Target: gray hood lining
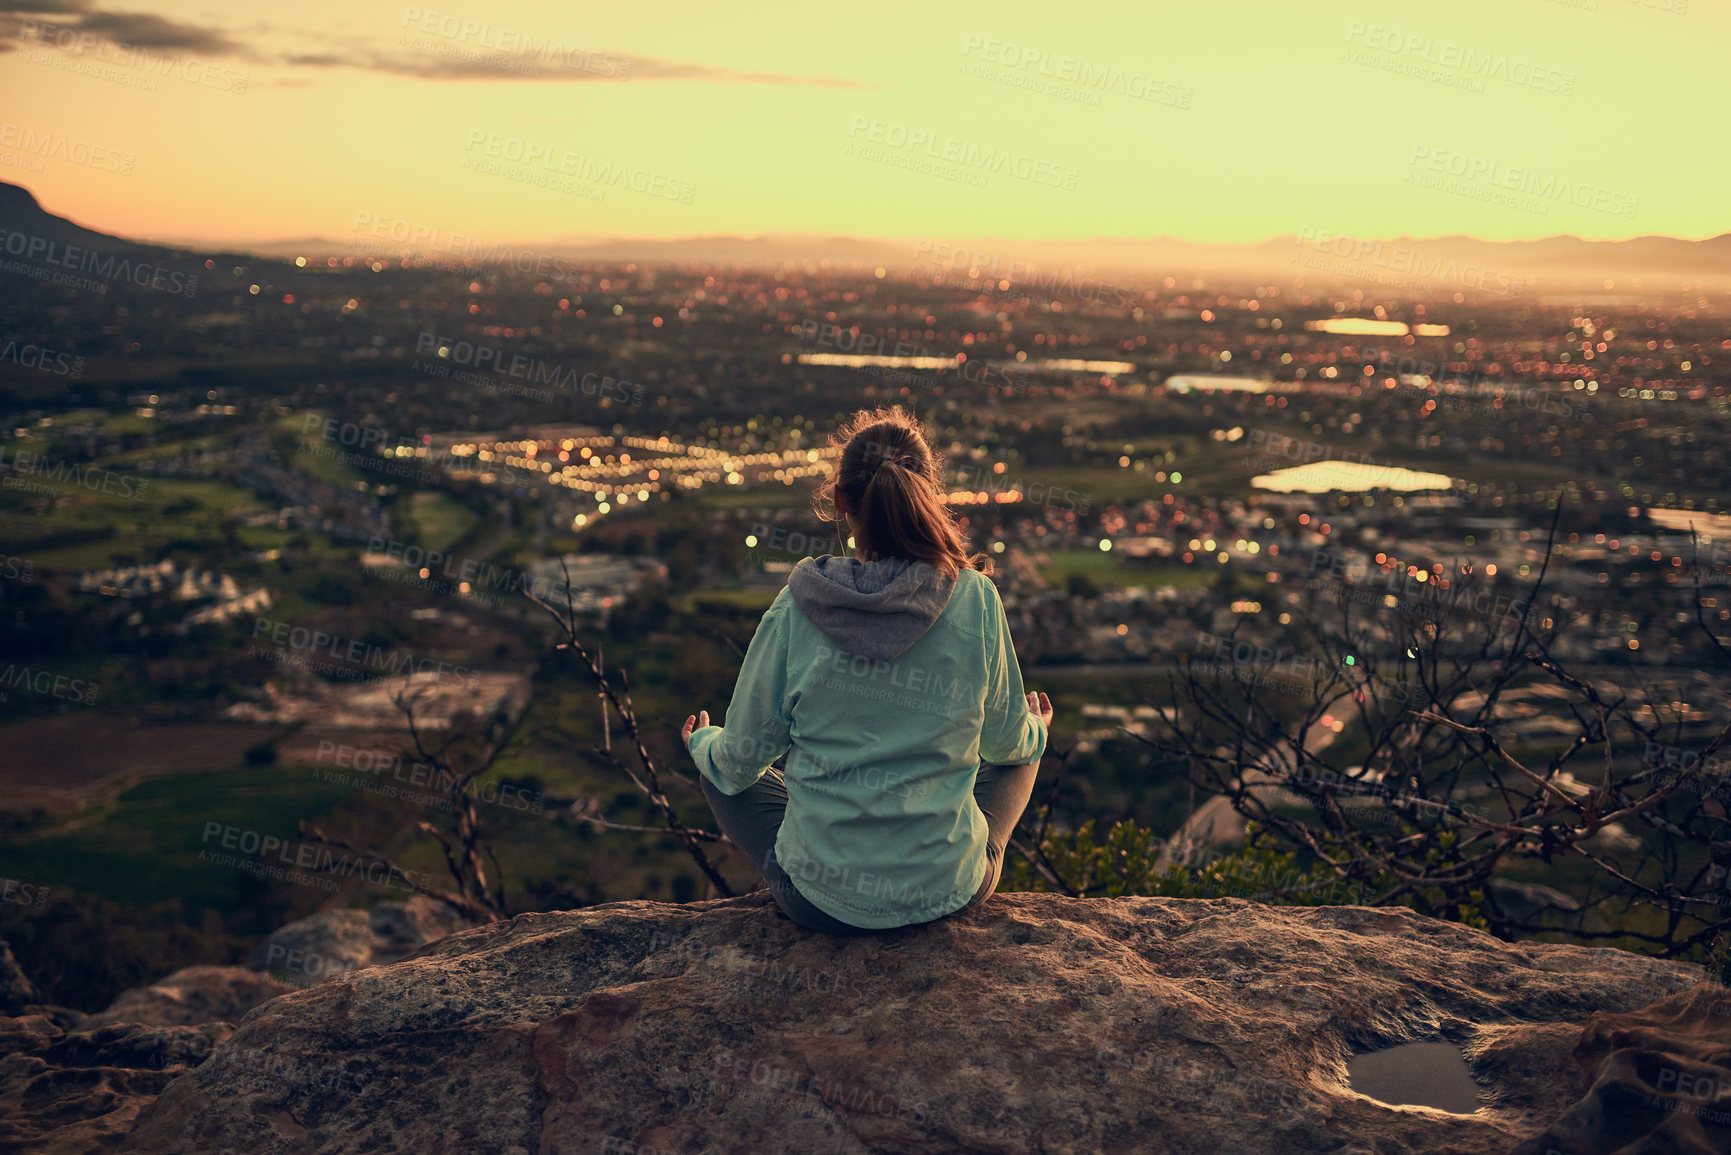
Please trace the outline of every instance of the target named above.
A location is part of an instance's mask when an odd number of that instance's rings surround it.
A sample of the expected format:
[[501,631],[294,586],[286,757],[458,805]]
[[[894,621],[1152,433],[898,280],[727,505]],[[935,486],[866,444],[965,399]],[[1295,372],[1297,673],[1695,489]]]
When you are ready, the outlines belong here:
[[928,564],[904,558],[887,558],[867,562],[827,555],[801,560],[789,576],[788,591],[803,614],[841,650],[875,661],[896,659],[924,636],[947,606],[956,582]]

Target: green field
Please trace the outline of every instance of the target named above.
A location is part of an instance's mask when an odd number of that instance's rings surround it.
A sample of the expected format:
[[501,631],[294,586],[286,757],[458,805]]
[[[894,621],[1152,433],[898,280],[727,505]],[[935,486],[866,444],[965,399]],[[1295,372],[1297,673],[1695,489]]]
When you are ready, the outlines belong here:
[[758,508],[810,508],[812,485],[796,484],[789,486],[760,485],[749,487],[707,485],[690,498],[694,503],[711,508],[732,510]]
[[118,453],[103,459],[104,464],[113,467],[124,467],[141,461],[169,459],[185,454],[225,449],[233,445],[236,437],[236,431],[161,443],[134,450]]
[[184,899],[189,912],[207,908],[230,913],[247,900],[249,874],[237,868],[200,861],[200,851],[231,853],[220,848],[220,836],[205,842],[206,823],[213,822],[292,841],[296,839],[296,816],[315,818],[341,805],[353,790],[313,780],[307,769],[271,766],[155,777],[123,793],[113,805],[82,813],[65,832],[10,836],[0,848],[0,873],[137,905]]
[[310,442],[294,451],[290,460],[291,467],[312,477],[345,488],[354,488],[357,482],[365,484],[367,479],[366,475],[342,461],[340,455],[351,451],[333,443]]
[[478,519],[473,512],[444,494],[423,492],[411,495],[410,515],[418,531],[420,544],[429,549],[443,551],[464,537],[473,527]]
[[[1175,488],[1168,483],[1155,483],[1152,470],[1105,466],[1033,468],[1022,470],[1012,466],[1003,478],[993,482],[997,488],[1012,483],[1027,493],[1040,495],[1038,503],[1059,511],[1097,511],[1108,504],[1155,499]],[[1033,490],[1034,485],[1044,486],[1044,490]]]
[[45,481],[28,475],[22,480],[52,490],[52,496],[12,490],[20,499],[0,506],[0,536],[14,552],[27,553],[44,569],[85,569],[109,565],[115,555],[128,556],[136,562],[156,561],[175,549],[200,550],[221,544],[224,522],[241,513],[263,510],[263,503],[247,491],[218,482],[146,477],[134,473],[81,466],[83,483],[69,478]]
[[1189,588],[1203,588],[1213,584],[1223,567],[1206,561],[1191,565],[1159,564],[1149,565],[1131,561],[1122,554],[1097,550],[1051,550],[1048,564],[1040,568],[1042,579],[1056,588],[1063,588],[1072,575],[1082,575],[1096,585]]

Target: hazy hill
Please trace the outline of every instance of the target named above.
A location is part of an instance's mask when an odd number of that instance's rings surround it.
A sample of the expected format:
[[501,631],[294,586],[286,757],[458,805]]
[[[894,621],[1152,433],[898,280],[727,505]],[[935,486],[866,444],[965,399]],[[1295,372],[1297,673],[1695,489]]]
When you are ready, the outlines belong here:
[[[1533,282],[1651,279],[1660,283],[1731,280],[1731,232],[1701,242],[1651,235],[1623,241],[1589,241],[1569,235],[1531,241],[1493,242],[1464,236],[1370,239],[1319,232],[1313,235],[1283,235],[1252,245],[1203,244],[1169,237],[1048,240],[930,236],[894,240],[827,235],[769,233],[754,237],[723,235],[666,239],[568,236],[544,242],[518,242],[565,258],[598,263],[707,264],[761,267],[820,264],[847,269],[884,268],[892,274],[980,269],[982,273],[1016,280],[1031,270],[1075,269],[1134,282],[1171,273],[1322,278],[1318,270],[1301,268],[1302,258],[1322,256],[1348,264],[1348,272],[1407,271],[1415,260],[1433,268],[1439,262],[1484,269]],[[249,246],[255,254],[277,256],[341,254],[354,251],[348,242],[319,237]]]
[[[190,276],[204,271],[199,267],[207,256],[218,255],[233,256],[240,255],[234,248],[217,246],[196,248],[162,244],[128,238],[86,227],[45,209],[27,188],[0,181],[0,229],[64,246],[76,246],[108,256],[122,257],[135,263],[151,262],[181,270]],[[6,255],[14,259],[30,259],[27,255],[7,250]]]
[[[1731,232],[1700,241],[1647,235],[1622,241],[1589,241],[1567,234],[1530,241],[1494,242],[1463,236],[1374,239],[1321,233],[1278,236],[1253,245],[1204,244],[1169,237],[1033,240],[931,236],[894,239],[773,232],[753,237],[724,235],[664,239],[570,236],[535,242],[498,236],[500,244],[598,263],[709,264],[767,267],[828,263],[845,269],[885,268],[891,275],[977,268],[984,274],[1016,279],[1032,270],[1073,269],[1135,281],[1173,273],[1322,278],[1323,272],[1302,265],[1303,258],[1326,257],[1346,265],[1348,274],[1408,271],[1415,260],[1426,266],[1448,261],[1538,282],[1582,282],[1649,278],[1662,285],[1706,281],[1723,285],[1731,280]],[[0,181],[0,227],[51,240],[111,250],[194,251],[121,238],[84,227],[43,209],[27,189]],[[265,258],[353,254],[354,240],[308,237],[238,246],[239,251]]]
[[45,211],[30,192],[21,186],[0,181],[0,226],[5,229],[64,243],[106,248],[123,246],[131,243],[120,238],[82,227],[64,218]]

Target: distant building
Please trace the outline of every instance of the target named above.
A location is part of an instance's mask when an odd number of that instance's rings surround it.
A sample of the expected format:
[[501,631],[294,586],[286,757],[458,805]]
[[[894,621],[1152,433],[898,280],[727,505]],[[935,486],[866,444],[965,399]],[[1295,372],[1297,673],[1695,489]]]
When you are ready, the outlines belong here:
[[176,632],[185,633],[194,625],[224,623],[245,614],[256,614],[270,608],[275,599],[266,587],[243,592],[231,576],[217,572],[179,569],[172,560],[165,559],[156,563],[83,572],[78,576],[79,591],[103,596],[145,600],[156,598],[186,602],[210,600],[210,604],[194,610],[175,626]]
[[1175,555],[1176,549],[1175,544],[1170,540],[1162,537],[1150,535],[1122,536],[1114,539],[1113,544],[1115,550],[1130,558],[1169,558]]
[[567,595],[566,576],[568,572],[571,606],[580,612],[603,613],[619,606],[646,581],[664,581],[668,575],[665,564],[651,557],[585,553],[545,559],[531,564],[528,571],[531,591],[557,608],[563,608]]
[[1269,392],[1278,388],[1279,383],[1269,379],[1221,374],[1191,374],[1169,376],[1164,383],[1169,390],[1181,393],[1196,391],[1238,391],[1260,393]]

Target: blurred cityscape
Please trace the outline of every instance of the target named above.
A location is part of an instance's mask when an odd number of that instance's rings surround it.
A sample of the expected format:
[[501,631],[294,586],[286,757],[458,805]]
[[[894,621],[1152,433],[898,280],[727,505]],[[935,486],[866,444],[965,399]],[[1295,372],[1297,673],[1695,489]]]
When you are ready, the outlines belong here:
[[[541,804],[493,814],[523,908],[700,894],[701,879],[675,843],[599,833],[583,815],[643,823],[643,799],[591,756],[609,734],[593,691],[548,645],[546,603],[571,607],[609,668],[624,671],[656,755],[677,768],[676,725],[688,712],[726,709],[740,648],[799,558],[844,551],[810,493],[834,457],[828,433],[857,407],[898,403],[918,413],[944,457],[949,495],[974,546],[991,557],[1026,681],[1058,703],[1056,730],[1079,740],[1058,821],[1128,817],[1175,829],[1198,802],[1122,731],[1147,727],[1169,703],[1165,677],[1189,662],[1229,662],[1280,675],[1314,665],[1316,625],[1348,615],[1368,657],[1403,646],[1406,623],[1519,627],[1602,688],[1644,684],[1674,706],[1679,743],[1702,742],[1726,664],[1709,630],[1731,630],[1731,341],[1723,324],[1724,287],[1672,276],[1450,287],[1418,295],[1298,260],[1279,278],[1172,268],[1105,279],[941,262],[914,245],[902,265],[561,262],[559,271],[395,252],[309,251],[266,258],[133,249],[59,221],[10,188],[7,228],[153,261],[197,290],[172,293],[119,276],[96,286],[0,275],[7,329],[0,369],[0,597],[4,610],[5,874],[109,902],[175,905],[236,935],[260,934],[328,897],[200,863],[206,820],[292,833],[308,817],[437,872],[436,849],[398,831],[404,798],[379,788],[409,736],[399,694],[427,732],[488,723],[507,737],[493,773]],[[1542,702],[1517,715],[1534,744],[1556,737]],[[687,790],[676,801],[701,826],[702,797]]]

